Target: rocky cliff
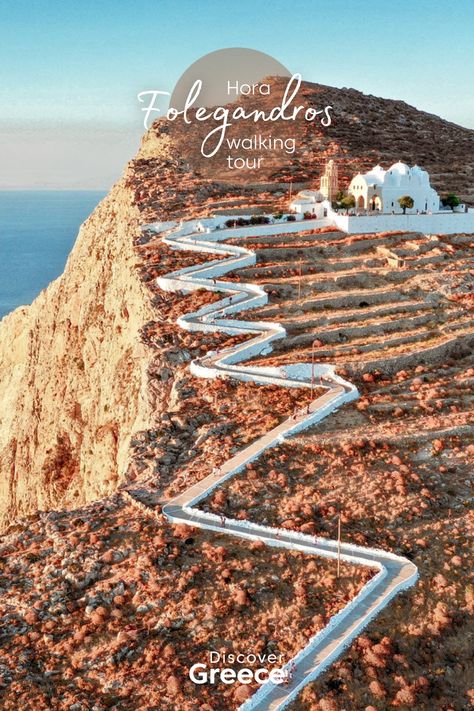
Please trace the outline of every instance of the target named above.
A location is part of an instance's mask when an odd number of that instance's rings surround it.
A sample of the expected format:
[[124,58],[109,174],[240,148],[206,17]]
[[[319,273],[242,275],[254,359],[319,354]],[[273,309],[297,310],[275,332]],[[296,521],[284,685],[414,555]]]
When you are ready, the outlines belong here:
[[62,276],[45,289],[31,306],[19,308],[4,319],[0,326],[0,520],[2,527],[13,518],[40,509],[72,506],[104,495],[114,490],[126,466],[130,434],[146,420],[147,404],[144,386],[149,354],[140,340],[140,329],[150,316],[149,297],[136,274],[132,240],[139,224],[139,212],[132,204],[130,191],[120,181],[83,225]]

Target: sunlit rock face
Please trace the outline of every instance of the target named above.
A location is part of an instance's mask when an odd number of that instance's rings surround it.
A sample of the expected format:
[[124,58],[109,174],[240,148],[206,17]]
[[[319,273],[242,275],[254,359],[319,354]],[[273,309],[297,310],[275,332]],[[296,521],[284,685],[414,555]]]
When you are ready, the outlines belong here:
[[151,313],[148,296],[134,268],[133,240],[139,221],[138,209],[132,205],[130,191],[118,184],[82,227],[63,274],[39,295],[31,306],[19,308],[4,319],[0,326],[0,461],[1,465],[0,496],[0,520],[3,526],[15,517],[45,508],[76,505],[113,491],[126,466],[130,434],[143,423],[147,410],[145,393],[146,349],[140,342],[139,331]]

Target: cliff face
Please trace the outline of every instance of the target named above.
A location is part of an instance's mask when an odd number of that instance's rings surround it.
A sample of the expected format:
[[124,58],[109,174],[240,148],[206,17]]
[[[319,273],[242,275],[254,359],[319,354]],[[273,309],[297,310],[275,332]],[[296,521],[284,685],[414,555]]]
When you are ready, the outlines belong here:
[[45,289],[31,306],[19,308],[0,323],[0,524],[3,528],[12,518],[45,508],[76,505],[111,492],[126,467],[130,436],[146,419],[148,409],[144,386],[149,354],[140,340],[139,330],[150,316],[149,296],[136,275],[133,242],[140,220],[137,208],[133,206],[130,192],[122,182],[117,184],[83,225],[62,276]]

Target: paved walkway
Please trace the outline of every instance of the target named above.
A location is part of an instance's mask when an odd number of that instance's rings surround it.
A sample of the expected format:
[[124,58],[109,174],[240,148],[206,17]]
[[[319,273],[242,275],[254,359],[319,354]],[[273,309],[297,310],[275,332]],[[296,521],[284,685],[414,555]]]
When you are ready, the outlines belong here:
[[[335,559],[338,554],[337,541],[330,540],[260,525],[252,522],[229,519],[197,509],[196,504],[268,449],[321,420],[342,405],[359,397],[356,387],[335,374],[333,366],[326,364],[302,364],[299,368],[243,366],[241,362],[271,349],[271,341],[286,337],[285,329],[278,323],[237,321],[229,317],[233,313],[265,304],[269,297],[259,285],[219,281],[218,277],[229,271],[256,263],[255,254],[250,250],[232,245],[219,245],[218,241],[226,240],[226,231],[186,234],[186,226],[164,232],[164,241],[173,248],[214,253],[226,258],[174,272],[158,279],[159,284],[164,290],[186,292],[201,288],[228,294],[224,298],[178,320],[181,327],[194,331],[217,331],[254,336],[243,343],[217,352],[211,352],[191,363],[191,372],[204,377],[226,377],[258,383],[271,383],[286,387],[311,387],[312,381],[327,391],[312,401],[308,409],[286,420],[231,458],[219,469],[163,505],[163,512],[170,520],[240,537],[260,540],[267,544]],[[384,551],[342,543],[340,547],[341,559],[379,571],[347,606],[331,619],[326,628],[316,635],[285,667],[295,662],[296,670],[289,686],[266,683],[240,708],[279,711],[287,706],[308,682],[314,679],[332,663],[360,632],[367,623],[400,591],[414,584],[418,575],[416,566],[407,559]],[[275,234],[283,232],[285,227],[275,225]]]

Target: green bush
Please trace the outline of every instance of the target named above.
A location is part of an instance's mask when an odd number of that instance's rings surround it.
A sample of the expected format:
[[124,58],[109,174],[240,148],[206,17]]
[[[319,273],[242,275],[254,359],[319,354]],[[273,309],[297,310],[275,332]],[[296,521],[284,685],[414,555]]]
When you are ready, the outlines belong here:
[[446,197],[442,198],[442,203],[443,205],[451,208],[452,210],[459,205],[460,205],[461,201],[458,196],[453,193],[449,193]]

